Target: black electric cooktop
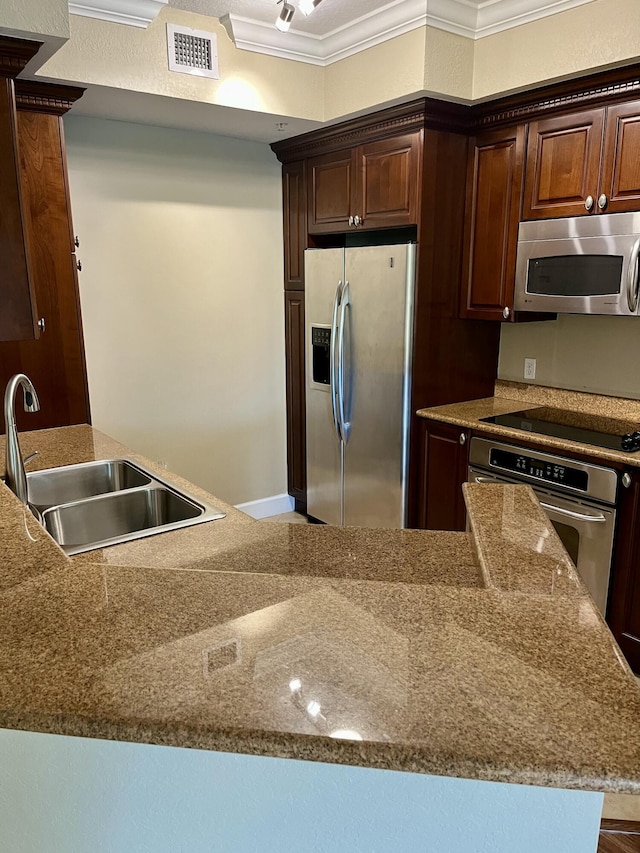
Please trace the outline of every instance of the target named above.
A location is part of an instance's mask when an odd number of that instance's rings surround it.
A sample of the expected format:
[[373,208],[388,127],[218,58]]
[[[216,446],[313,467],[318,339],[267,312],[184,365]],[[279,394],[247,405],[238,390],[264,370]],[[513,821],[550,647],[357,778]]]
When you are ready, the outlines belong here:
[[546,407],[539,407],[512,413],[488,417],[480,420],[515,429],[525,432],[543,434],[607,448],[631,452],[640,450],[640,423],[615,419]]

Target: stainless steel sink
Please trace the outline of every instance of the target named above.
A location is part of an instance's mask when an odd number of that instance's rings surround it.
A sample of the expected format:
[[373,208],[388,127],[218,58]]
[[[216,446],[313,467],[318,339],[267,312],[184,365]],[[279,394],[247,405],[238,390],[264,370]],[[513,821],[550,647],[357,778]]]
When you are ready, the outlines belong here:
[[151,476],[124,459],[115,459],[67,466],[29,473],[27,475],[27,491],[29,503],[41,511],[46,508],[112,492],[149,485],[152,481]]
[[27,476],[29,502],[37,511],[44,526],[68,555],[72,555],[225,517],[224,512],[164,482],[154,474],[126,459],[113,459],[34,472]]

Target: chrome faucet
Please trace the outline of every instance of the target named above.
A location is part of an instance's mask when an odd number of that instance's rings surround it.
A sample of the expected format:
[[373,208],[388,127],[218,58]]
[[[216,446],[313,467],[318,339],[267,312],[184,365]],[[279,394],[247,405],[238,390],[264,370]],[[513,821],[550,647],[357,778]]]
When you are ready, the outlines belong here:
[[6,484],[23,503],[27,504],[28,500],[27,485],[24,464],[20,449],[15,419],[15,399],[18,387],[22,385],[24,396],[24,409],[28,412],[37,412],[40,408],[39,400],[35,389],[31,381],[26,375],[21,373],[13,376],[7,385],[4,398],[4,413],[6,433]]

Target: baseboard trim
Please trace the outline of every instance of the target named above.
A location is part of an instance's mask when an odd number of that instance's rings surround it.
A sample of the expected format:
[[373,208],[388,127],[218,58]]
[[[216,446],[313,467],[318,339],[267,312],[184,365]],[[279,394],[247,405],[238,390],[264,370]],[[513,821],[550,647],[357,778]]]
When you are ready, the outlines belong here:
[[294,511],[295,507],[294,499],[289,494],[281,494],[265,498],[236,505],[235,508],[249,515],[255,519],[261,519]]

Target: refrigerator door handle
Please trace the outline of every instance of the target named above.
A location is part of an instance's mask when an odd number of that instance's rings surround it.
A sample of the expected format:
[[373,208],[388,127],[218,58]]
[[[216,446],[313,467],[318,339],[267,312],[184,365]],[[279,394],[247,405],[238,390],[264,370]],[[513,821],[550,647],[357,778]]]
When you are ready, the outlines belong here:
[[340,428],[337,402],[336,398],[338,393],[339,371],[337,360],[338,354],[338,348],[337,344],[338,334],[339,310],[341,299],[343,284],[341,279],[338,284],[334,298],[332,320],[330,346],[330,386],[332,413],[334,426],[338,440],[342,441],[342,436]]
[[338,345],[338,391],[337,395],[338,401],[338,418],[340,429],[344,443],[347,444],[350,434],[350,424],[345,417],[344,343],[345,337],[345,328],[346,312],[350,304],[349,297],[349,282],[346,281],[343,288],[339,316]]

